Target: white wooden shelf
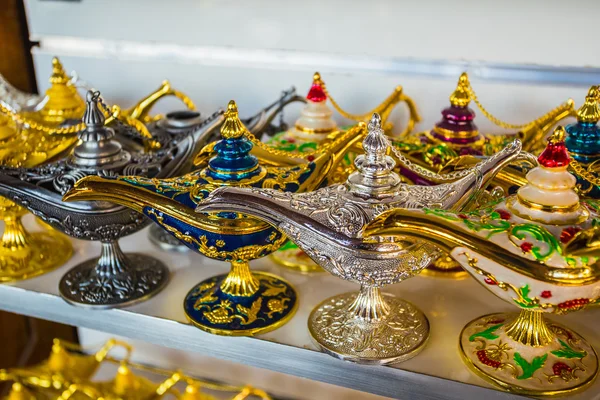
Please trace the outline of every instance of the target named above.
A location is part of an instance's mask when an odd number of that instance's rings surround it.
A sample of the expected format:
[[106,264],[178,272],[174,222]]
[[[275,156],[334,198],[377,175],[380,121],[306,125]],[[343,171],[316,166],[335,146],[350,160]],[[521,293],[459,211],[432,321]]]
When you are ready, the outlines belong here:
[[[65,266],[45,275],[17,283],[0,285],[0,309],[12,312],[102,331],[167,347],[232,361],[384,396],[407,399],[504,399],[517,397],[493,389],[484,381],[472,374],[462,362],[457,349],[458,335],[465,324],[476,317],[495,311],[511,311],[511,307],[489,293],[472,279],[456,280],[418,277],[385,289],[418,305],[428,316],[431,326],[431,335],[425,350],[413,359],[392,367],[364,366],[341,361],[319,352],[311,342],[306,323],[308,315],[315,305],[331,295],[358,289],[354,285],[326,274],[306,276],[280,269],[268,259],[258,260],[252,264],[253,268],[277,273],[294,284],[299,293],[300,305],[297,313],[290,322],[276,331],[254,337],[226,337],[208,334],[187,323],[182,307],[184,297],[193,284],[213,275],[224,272],[227,265],[195,254],[174,254],[163,252],[153,247],[147,239],[147,229],[120,241],[124,250],[143,252],[159,258],[171,267],[172,278],[167,288],[155,297],[143,303],[128,308],[97,311],[71,306],[58,296],[58,280],[67,270],[78,262],[98,254],[98,243],[74,241],[75,255]],[[573,328],[586,337],[596,348],[600,350],[600,309],[593,309],[560,318],[561,322]],[[574,398],[592,400],[600,390],[600,382]],[[30,219],[28,225],[35,226]]]

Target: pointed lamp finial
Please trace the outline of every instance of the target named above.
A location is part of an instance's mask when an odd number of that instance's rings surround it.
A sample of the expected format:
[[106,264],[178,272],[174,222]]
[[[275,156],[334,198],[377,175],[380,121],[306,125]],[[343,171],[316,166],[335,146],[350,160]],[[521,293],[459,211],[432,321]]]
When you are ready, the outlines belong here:
[[388,141],[381,126],[381,116],[377,113],[373,113],[372,117],[368,124],[368,133],[363,141],[362,145],[368,157],[372,157],[377,160],[383,160],[387,151],[388,145]]
[[558,126],[548,140],[548,143],[546,148],[537,159],[540,165],[546,168],[564,168],[568,166],[570,161],[570,157],[565,144],[566,132],[562,126]]
[[241,137],[245,135],[248,131],[244,125],[239,118],[238,114],[238,110],[235,101],[231,100],[228,104],[227,110],[224,115],[225,115],[225,120],[221,129],[221,134],[224,139],[236,139]]
[[310,101],[317,103],[322,102],[327,100],[327,96],[325,92],[324,86],[324,82],[322,80],[319,72],[315,72],[313,76],[313,82],[309,91],[306,98]]
[[381,127],[381,118],[379,114],[377,113],[373,113],[372,117],[369,122],[368,125],[368,129],[371,130],[380,129]]
[[76,119],[80,119],[84,111],[84,101],[78,93],[75,86],[69,84],[70,79],[67,75],[61,63],[55,56],[52,60],[52,73],[49,80],[50,86],[45,93],[48,99],[45,105],[40,111],[40,115],[41,119],[48,123],[59,124],[67,120]]
[[597,123],[600,119],[600,109],[598,105],[600,98],[600,90],[598,86],[592,86],[589,90],[584,103],[577,111],[577,121],[585,123]]
[[52,73],[49,82],[52,84],[66,84],[69,80],[69,79],[60,60],[56,57],[53,57],[52,62]]
[[61,372],[68,369],[70,357],[67,351],[59,339],[55,339],[54,338],[50,356],[48,359],[48,365],[49,369],[53,372]]
[[538,158],[540,166],[532,169],[526,175],[527,183],[518,189],[515,200],[507,203],[508,208],[513,210],[518,216],[546,224],[561,225],[569,225],[582,222],[587,219],[589,215],[586,208],[581,206],[579,197],[575,189],[577,182],[576,177],[567,170],[570,159],[565,143],[565,131],[563,127],[558,126],[548,141],[547,147]]
[[453,106],[463,108],[469,105],[471,100],[470,89],[470,84],[467,72],[463,72],[459,78],[457,86],[455,90],[450,97],[450,101]]
[[86,95],[86,108],[82,120],[85,124],[87,128],[91,130],[98,129],[103,127],[106,119],[104,115],[97,104],[100,100],[100,92],[98,91],[94,92],[89,90]]
[[[393,169],[396,163],[387,153],[389,142],[381,126],[381,116],[375,112],[367,125],[368,133],[361,143],[365,153],[360,155],[354,161],[357,170],[348,177],[347,182],[350,191],[360,197],[367,198],[384,198],[392,196],[396,194],[401,181],[399,176]],[[364,122],[361,122],[362,126],[365,126]]]

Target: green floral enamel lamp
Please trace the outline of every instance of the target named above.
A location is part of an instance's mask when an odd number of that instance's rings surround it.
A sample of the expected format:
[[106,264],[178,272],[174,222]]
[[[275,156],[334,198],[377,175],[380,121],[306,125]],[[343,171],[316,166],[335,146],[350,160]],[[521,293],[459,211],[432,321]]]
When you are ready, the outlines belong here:
[[420,211],[396,209],[382,215],[367,228],[365,235],[414,237],[432,242],[446,251],[482,285],[497,296],[520,309],[520,313],[496,313],[483,316],[468,323],[459,337],[460,352],[466,364],[477,374],[508,391],[535,396],[562,395],[586,388],[598,374],[598,356],[588,341],[572,329],[545,318],[549,314],[561,315],[581,310],[600,301],[600,274],[598,228],[599,217],[596,203],[590,200],[582,201],[575,190],[576,178],[567,171],[570,160],[565,144],[565,130],[558,126],[538,160],[539,166],[532,169],[526,176],[527,182],[515,195],[472,212],[456,213],[445,210],[427,209]]

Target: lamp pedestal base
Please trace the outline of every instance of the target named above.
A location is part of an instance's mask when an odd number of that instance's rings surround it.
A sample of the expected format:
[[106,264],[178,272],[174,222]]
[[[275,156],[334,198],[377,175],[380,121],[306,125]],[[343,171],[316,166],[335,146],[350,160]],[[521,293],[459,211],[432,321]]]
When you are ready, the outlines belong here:
[[511,313],[490,314],[471,321],[462,331],[460,337],[460,350],[463,360],[477,375],[509,392],[533,396],[549,396],[569,394],[585,388],[592,383],[598,373],[598,358],[596,353],[587,341],[575,332],[561,325],[545,320],[542,312],[523,310],[521,314]]
[[59,284],[60,295],[68,302],[74,305],[93,308],[115,308],[128,306],[145,300],[153,296],[165,287],[169,279],[169,269],[160,261],[147,255],[136,253],[123,253],[116,241],[102,243],[102,252],[99,258],[87,260],[74,267],[63,276]]
[[184,300],[184,308],[187,318],[197,327],[203,330],[214,334],[230,336],[250,336],[271,331],[283,325],[294,315],[298,305],[297,293],[290,283],[272,274],[261,272],[250,272],[249,268],[247,263],[233,263],[231,273],[212,277],[197,284],[187,295]]

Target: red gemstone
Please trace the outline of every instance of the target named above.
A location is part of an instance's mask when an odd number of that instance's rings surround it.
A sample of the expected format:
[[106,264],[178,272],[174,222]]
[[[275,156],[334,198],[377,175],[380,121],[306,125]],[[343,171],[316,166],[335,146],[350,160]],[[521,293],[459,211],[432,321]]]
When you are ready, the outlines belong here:
[[313,160],[315,159],[314,155],[310,155],[306,157],[309,162],[315,161]]
[[564,371],[568,372],[572,372],[572,368],[570,367],[566,364],[562,362],[556,362],[552,367],[554,375],[559,375]]
[[590,302],[590,300],[586,298],[582,298],[578,299],[570,300],[564,302],[557,305],[558,308],[565,309],[569,309],[582,307],[586,305]]
[[496,285],[497,283],[493,280],[490,278],[485,278],[484,281],[486,284],[491,285]]
[[538,158],[539,164],[544,167],[549,168],[563,167],[569,165],[570,158],[564,141],[553,143],[549,141],[546,148]]
[[468,219],[468,216],[464,214],[458,214],[457,216],[462,219]]
[[501,219],[505,220],[509,220],[511,218],[511,214],[507,211],[502,209],[496,209],[495,211],[499,214]]
[[294,143],[297,141],[295,140],[296,139],[291,138],[287,139],[287,142],[290,143]]
[[529,242],[523,242],[520,246],[521,250],[525,253],[529,252],[532,250],[533,246],[533,244]]
[[317,83],[313,83],[310,89],[306,98],[311,101],[314,102],[322,102],[328,99],[321,85]]
[[572,240],[572,239],[575,235],[577,233],[581,230],[581,228],[575,227],[569,227],[562,230],[560,237],[560,241],[564,244],[565,244]]
[[551,291],[545,290],[546,291],[542,291],[540,296],[543,298],[547,299],[548,298],[552,297],[552,295]]

